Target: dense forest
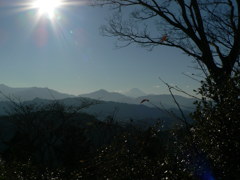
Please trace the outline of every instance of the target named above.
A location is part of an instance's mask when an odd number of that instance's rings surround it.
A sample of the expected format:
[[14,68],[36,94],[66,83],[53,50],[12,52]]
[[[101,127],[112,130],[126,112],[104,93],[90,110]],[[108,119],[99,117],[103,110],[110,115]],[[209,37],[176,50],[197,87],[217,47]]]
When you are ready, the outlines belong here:
[[[1,117],[1,122],[5,122],[5,131],[1,132],[1,179],[230,179],[236,179],[240,178],[239,159],[239,114],[240,110],[239,101],[240,91],[239,86],[240,80],[239,72],[226,85],[228,89],[228,94],[216,90],[210,78],[202,83],[202,87],[198,90],[203,99],[196,101],[197,108],[191,115],[193,121],[190,123],[180,116],[175,116],[180,123],[168,130],[163,128],[164,121],[160,119],[156,124],[146,129],[139,128],[133,124],[131,119],[129,123],[121,124],[110,115],[103,121],[80,111],[86,107],[91,106],[92,103],[83,103],[81,107],[69,107],[56,101],[45,106],[27,105],[12,101],[12,111],[7,115]],[[214,100],[216,96],[221,98],[221,102]]]

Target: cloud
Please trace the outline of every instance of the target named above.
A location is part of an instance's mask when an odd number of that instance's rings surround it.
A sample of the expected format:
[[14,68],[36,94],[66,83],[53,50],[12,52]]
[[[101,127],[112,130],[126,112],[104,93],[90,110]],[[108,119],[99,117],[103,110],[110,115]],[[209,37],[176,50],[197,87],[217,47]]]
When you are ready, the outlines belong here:
[[120,90],[115,90],[112,92],[119,93],[124,93],[126,91]]
[[156,85],[152,87],[156,88],[161,88],[161,86],[159,85]]

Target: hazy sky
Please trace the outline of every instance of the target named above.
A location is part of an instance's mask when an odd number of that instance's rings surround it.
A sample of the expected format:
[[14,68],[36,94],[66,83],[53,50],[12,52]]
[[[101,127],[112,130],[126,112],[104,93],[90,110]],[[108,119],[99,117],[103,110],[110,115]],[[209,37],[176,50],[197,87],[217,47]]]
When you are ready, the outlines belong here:
[[12,0],[10,5],[8,4],[9,0],[0,0],[0,82],[13,87],[48,87],[63,92],[77,94],[103,89],[111,91],[124,91],[135,87],[139,88],[148,93],[155,93],[159,94],[167,92],[165,87],[158,78],[160,77],[170,84],[174,84],[190,92],[200,85],[181,73],[195,72],[193,60],[177,49],[162,47],[155,48],[152,52],[135,45],[120,49],[115,49],[116,38],[104,37],[100,35],[99,27],[107,23],[106,19],[110,14],[107,9],[95,8],[83,5],[79,6],[77,5],[65,7],[63,6],[55,12],[58,15],[51,20],[47,16],[37,17],[37,9],[28,9],[23,10],[24,6],[20,6],[15,2],[25,2],[20,0]]

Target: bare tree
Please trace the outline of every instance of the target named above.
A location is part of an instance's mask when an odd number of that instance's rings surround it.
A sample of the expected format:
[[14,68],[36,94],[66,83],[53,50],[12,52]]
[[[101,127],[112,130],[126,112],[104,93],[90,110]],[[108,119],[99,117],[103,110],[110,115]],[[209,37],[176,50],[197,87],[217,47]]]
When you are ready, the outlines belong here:
[[105,6],[110,6],[115,13],[109,20],[108,25],[102,27],[105,35],[118,37],[123,47],[133,43],[136,43],[143,47],[153,48],[160,45],[178,48],[188,55],[193,57],[206,75],[211,75],[214,79],[216,83],[220,83],[224,78],[230,77],[233,72],[235,64],[239,61],[240,45],[240,0],[93,0],[95,4]]

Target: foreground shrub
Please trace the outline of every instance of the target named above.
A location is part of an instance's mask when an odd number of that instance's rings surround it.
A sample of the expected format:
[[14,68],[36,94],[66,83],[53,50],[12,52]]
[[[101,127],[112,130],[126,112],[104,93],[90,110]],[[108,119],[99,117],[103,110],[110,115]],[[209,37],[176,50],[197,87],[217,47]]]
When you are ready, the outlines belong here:
[[197,110],[193,113],[193,117],[196,121],[195,125],[192,129],[193,138],[194,142],[199,150],[205,155],[205,159],[207,159],[212,167],[216,178],[223,179],[240,179],[240,119],[239,121],[240,114],[240,72],[235,72],[237,73],[233,77],[222,82],[220,86],[214,83],[210,76],[202,85],[199,91],[202,96],[202,101],[197,102]]

